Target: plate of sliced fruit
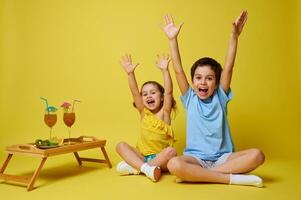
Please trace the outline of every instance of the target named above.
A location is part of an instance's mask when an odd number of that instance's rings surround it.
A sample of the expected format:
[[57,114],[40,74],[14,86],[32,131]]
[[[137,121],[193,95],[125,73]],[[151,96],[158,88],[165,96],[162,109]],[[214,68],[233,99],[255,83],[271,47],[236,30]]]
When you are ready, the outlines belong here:
[[43,139],[38,139],[35,141],[35,145],[37,148],[44,149],[54,148],[58,147],[62,145],[62,141],[60,141],[64,139],[50,138],[52,139],[41,140]]

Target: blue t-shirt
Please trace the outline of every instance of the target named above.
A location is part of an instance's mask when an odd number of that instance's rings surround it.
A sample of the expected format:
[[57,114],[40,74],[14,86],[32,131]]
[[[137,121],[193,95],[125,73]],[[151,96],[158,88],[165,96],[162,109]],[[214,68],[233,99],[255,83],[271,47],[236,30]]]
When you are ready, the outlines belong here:
[[234,146],[232,141],[231,134],[227,118],[227,105],[228,101],[232,99],[232,94],[231,90],[226,94],[220,84],[211,97],[205,100],[201,100],[197,95],[194,90],[190,87],[184,96],[181,96],[182,103],[186,110],[186,147],[184,151],[184,155],[192,155],[197,157],[203,160],[216,160],[225,153],[234,152]]

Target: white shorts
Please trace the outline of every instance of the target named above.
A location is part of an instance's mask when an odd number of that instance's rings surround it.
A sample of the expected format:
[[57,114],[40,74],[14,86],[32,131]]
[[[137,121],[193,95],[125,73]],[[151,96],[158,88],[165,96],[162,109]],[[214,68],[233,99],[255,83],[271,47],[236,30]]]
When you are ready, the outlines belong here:
[[228,158],[232,153],[225,153],[216,160],[212,161],[208,160],[203,160],[196,156],[197,155],[189,154],[185,154],[185,156],[190,156],[196,159],[203,168],[207,168],[207,169],[215,167],[225,163],[226,162]]

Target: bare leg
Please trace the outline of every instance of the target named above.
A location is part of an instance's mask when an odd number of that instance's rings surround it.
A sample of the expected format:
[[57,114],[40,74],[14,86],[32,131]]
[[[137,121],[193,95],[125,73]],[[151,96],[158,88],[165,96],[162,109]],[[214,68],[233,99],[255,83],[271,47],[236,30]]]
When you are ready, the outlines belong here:
[[260,165],[263,164],[265,158],[263,153],[260,150],[256,149],[249,149],[247,150],[239,151],[231,154],[225,163],[221,165],[214,167],[209,170],[211,170],[223,173],[246,173],[251,171],[255,169]]
[[124,142],[117,143],[116,150],[118,153],[123,159],[127,163],[133,167],[138,170],[140,170],[141,167],[144,163],[144,158],[136,149]]
[[177,156],[177,152],[176,152],[175,148],[171,147],[168,147],[164,149],[158,154],[157,154],[156,158],[152,159],[149,163],[149,165],[154,166],[158,166],[160,167],[162,171],[168,171],[167,166],[168,161],[172,158],[176,156]]
[[225,174],[217,171],[214,171],[202,168],[196,159],[190,156],[181,156],[179,157],[175,157],[170,160],[167,165],[168,168],[171,173],[171,174],[175,175],[185,181],[190,182],[206,182],[225,183],[229,183],[230,181],[230,176],[229,174]]
[[[116,146],[116,150],[119,154],[124,160],[127,164],[125,165],[129,165],[134,168],[139,172],[140,171],[153,181],[155,182],[159,180],[161,176],[161,171],[159,167],[157,166],[151,166],[144,161],[144,156],[141,155],[137,150],[126,143],[125,142],[121,142]],[[128,174],[136,174],[136,172],[131,172]],[[116,167],[120,169],[120,164]],[[121,171],[123,170],[118,170]]]

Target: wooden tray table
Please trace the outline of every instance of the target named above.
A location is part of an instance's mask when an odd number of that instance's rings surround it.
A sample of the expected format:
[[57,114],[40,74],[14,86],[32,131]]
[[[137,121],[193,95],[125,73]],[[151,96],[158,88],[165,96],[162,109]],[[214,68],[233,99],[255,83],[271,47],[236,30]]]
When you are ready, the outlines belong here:
[[[35,146],[34,143],[14,145],[6,147],[6,152],[7,150],[8,155],[2,166],[0,170],[0,179],[7,181],[12,181],[27,184],[27,191],[31,191],[34,187],[34,184],[41,171],[42,168],[48,157],[62,154],[73,153],[79,165],[82,165],[82,161],[93,162],[104,163],[108,164],[109,168],[113,167],[111,163],[105,149],[106,140],[100,140],[92,136],[83,136],[76,138],[64,139],[64,145],[59,146],[54,148],[44,149],[40,149]],[[4,172],[9,162],[14,154],[21,154],[21,155],[38,157],[42,158],[41,162],[40,162],[35,171],[31,177],[5,174]],[[78,151],[89,150],[87,149],[100,148],[103,154],[105,159],[84,158],[79,156]],[[68,144],[70,140],[71,144]]]

